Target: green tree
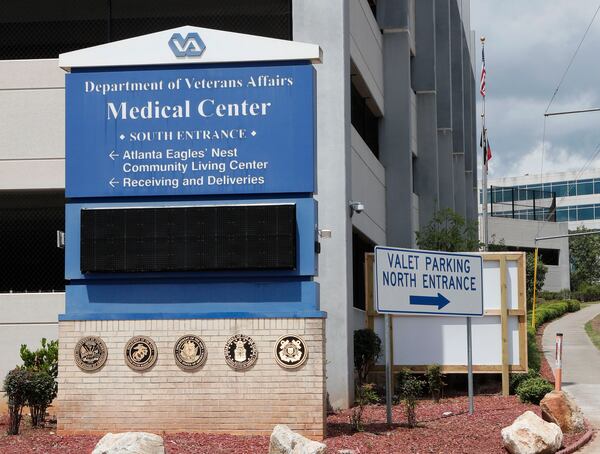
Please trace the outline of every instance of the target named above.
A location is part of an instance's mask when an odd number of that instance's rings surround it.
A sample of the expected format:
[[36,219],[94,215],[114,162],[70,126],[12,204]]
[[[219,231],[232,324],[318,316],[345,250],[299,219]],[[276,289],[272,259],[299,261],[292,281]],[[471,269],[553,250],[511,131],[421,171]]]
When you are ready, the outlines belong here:
[[416,233],[416,238],[417,244],[420,249],[445,251],[449,252],[458,251],[478,251],[481,245],[478,238],[478,226],[477,221],[468,221],[451,209],[443,209],[436,212],[431,220],[426,226]]
[[[600,283],[600,231],[598,235],[589,235],[570,237],[569,240],[570,265],[571,269],[570,280],[572,291],[578,290],[585,286]],[[575,231],[569,233],[583,233],[592,231],[580,225]]]

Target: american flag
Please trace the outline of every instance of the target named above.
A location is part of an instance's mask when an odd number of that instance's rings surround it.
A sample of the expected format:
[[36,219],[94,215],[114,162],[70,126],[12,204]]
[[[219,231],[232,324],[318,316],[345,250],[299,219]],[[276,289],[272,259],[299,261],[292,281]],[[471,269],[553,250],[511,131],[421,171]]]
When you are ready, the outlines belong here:
[[484,49],[482,46],[482,65],[480,83],[480,93],[484,98],[486,94],[486,75],[485,62]]

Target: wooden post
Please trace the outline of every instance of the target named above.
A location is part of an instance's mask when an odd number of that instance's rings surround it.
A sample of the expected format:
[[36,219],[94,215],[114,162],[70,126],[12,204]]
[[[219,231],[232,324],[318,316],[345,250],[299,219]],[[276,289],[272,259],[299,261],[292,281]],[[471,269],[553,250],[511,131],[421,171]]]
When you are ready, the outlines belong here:
[[501,309],[500,313],[501,317],[502,356],[502,392],[503,396],[509,396],[509,362],[508,339],[508,316],[507,293],[507,275],[508,271],[507,268],[506,257],[504,256],[500,258],[501,298]]

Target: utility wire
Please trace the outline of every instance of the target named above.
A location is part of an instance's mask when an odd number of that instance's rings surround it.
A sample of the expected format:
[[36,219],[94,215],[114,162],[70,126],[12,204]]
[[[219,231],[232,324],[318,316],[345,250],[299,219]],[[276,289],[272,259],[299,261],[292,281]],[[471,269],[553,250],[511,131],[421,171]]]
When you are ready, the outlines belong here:
[[597,15],[600,10],[600,4],[599,4],[594,14],[583,35],[578,45],[567,66],[561,77],[561,78],[556,88],[546,109],[544,113],[547,113],[559,90],[569,70],[573,63],[575,58],[583,43]]
[[[543,189],[543,170],[545,150],[546,126],[547,114],[557,94],[579,51],[597,15],[600,10],[600,4],[599,4],[587,27],[568,64],[564,71],[554,92],[544,112],[544,118],[541,157],[540,172],[540,189]],[[591,162],[593,161],[600,151],[600,144],[598,144],[594,154],[578,172],[573,184],[567,188],[567,197],[572,186],[577,183],[579,177]],[[539,235],[541,226],[538,224],[538,235]]]

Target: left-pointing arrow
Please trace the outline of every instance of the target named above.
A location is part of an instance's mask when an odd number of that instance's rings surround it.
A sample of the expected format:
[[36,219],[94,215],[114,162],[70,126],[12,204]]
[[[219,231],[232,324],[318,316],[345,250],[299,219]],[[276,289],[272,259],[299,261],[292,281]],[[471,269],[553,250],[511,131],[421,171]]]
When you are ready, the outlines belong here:
[[115,153],[114,149],[113,152],[112,150],[110,154],[109,152],[109,156],[113,161],[116,159],[114,158],[119,156],[119,154]]
[[438,311],[451,302],[445,297],[438,292],[437,296],[424,296],[410,295],[410,305],[425,305],[438,306]]
[[112,178],[109,182],[109,184],[112,186],[110,187],[114,188],[116,184],[117,186],[119,183],[119,181],[114,178]]

